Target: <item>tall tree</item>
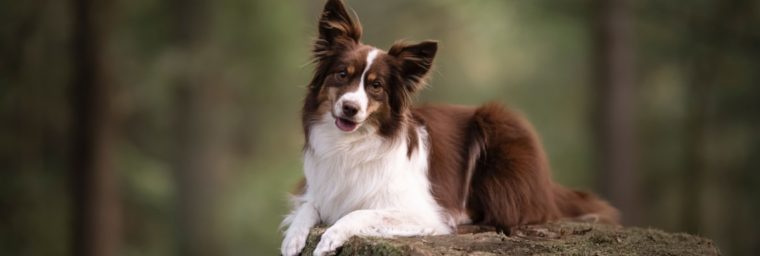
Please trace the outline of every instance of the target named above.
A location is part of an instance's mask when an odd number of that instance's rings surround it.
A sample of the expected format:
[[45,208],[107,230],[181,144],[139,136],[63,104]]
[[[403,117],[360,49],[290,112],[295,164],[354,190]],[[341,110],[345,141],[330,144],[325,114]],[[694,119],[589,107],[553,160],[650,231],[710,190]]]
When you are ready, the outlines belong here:
[[688,57],[685,64],[689,73],[687,92],[685,127],[683,140],[685,152],[684,167],[682,171],[682,189],[681,222],[682,228],[687,232],[700,235],[703,231],[701,201],[703,200],[701,191],[705,185],[703,178],[707,172],[707,156],[706,152],[708,145],[705,135],[709,128],[707,112],[708,107],[714,100],[709,93],[717,75],[716,67],[718,63],[718,56],[714,51],[706,52],[702,49],[709,49],[716,46],[717,41],[722,40],[717,35],[716,23],[704,22],[704,18],[686,17],[689,27],[687,37],[691,43],[688,47],[684,47]]
[[71,170],[70,174],[73,200],[73,236],[72,255],[81,255],[86,256],[95,255],[102,256],[115,255],[118,251],[120,239],[120,212],[118,188],[112,162],[114,137],[112,112],[109,89],[113,81],[111,73],[107,49],[112,12],[112,1],[104,0],[72,0],[73,14],[73,77],[71,89],[72,109],[72,140]]
[[596,0],[595,9],[593,39],[596,78],[593,90],[595,92],[593,110],[595,144],[597,160],[596,166],[598,175],[598,187],[609,200],[622,211],[624,223],[634,224],[638,222],[639,214],[636,170],[634,164],[634,93],[633,50],[631,32],[630,2],[626,0]]
[[[684,167],[681,173],[682,177],[681,227],[684,231],[713,237],[725,247],[724,252],[728,254],[755,254],[757,229],[745,223],[753,221],[753,216],[740,213],[751,207],[744,200],[751,195],[750,177],[743,173],[751,170],[755,158],[749,157],[747,163],[738,164],[736,154],[714,154],[716,147],[725,152],[741,152],[750,156],[751,147],[739,147],[716,142],[730,140],[733,134],[724,132],[733,127],[752,126],[752,120],[757,116],[753,91],[757,91],[757,75],[736,72],[738,63],[749,60],[757,66],[757,43],[760,36],[756,31],[760,15],[760,5],[757,1],[735,0],[709,1],[689,8],[684,19],[688,26],[685,32],[684,62],[688,77],[685,126],[683,141],[685,152]],[[723,211],[718,215],[710,212],[709,208],[719,208]],[[705,193],[708,188],[719,188],[717,192]],[[717,197],[721,202],[713,201]]]
[[176,51],[178,69],[173,78],[175,128],[176,132],[173,165],[178,195],[178,207],[177,211],[178,225],[179,251],[180,255],[220,255],[222,248],[215,223],[218,171],[220,167],[221,143],[218,118],[220,117],[218,94],[220,85],[212,82],[214,67],[211,63],[209,51],[213,2],[198,0],[172,0],[171,4],[172,16],[172,27],[171,48]]

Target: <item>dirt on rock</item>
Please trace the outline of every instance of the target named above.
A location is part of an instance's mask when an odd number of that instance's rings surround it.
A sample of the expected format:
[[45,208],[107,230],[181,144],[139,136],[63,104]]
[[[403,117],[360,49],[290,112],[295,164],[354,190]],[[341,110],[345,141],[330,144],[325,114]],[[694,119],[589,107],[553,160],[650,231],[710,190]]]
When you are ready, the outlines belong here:
[[[683,255],[720,255],[719,250],[711,240],[687,234],[677,233],[668,233],[652,228],[623,227],[588,223],[566,222],[556,222],[546,224],[520,227],[513,230],[511,235],[492,232],[453,235],[397,238],[388,239],[363,237],[354,237],[335,253],[338,255],[536,255]],[[309,237],[306,246],[301,255],[311,255],[325,228],[313,228]]]

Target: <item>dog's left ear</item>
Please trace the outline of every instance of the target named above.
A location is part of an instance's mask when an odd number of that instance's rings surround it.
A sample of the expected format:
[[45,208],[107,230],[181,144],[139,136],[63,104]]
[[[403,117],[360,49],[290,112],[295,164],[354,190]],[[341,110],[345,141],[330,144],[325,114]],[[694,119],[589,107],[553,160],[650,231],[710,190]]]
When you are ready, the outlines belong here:
[[413,92],[423,87],[426,76],[432,67],[433,61],[437,51],[438,45],[437,41],[424,41],[417,44],[395,43],[390,49],[388,53],[391,56],[395,57],[400,68],[401,75],[407,87]]

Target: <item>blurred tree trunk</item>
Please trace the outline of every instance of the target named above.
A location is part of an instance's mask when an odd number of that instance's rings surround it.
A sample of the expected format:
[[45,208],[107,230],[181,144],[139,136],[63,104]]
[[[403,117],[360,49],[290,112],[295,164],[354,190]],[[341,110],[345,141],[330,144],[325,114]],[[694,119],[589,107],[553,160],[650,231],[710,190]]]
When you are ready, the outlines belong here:
[[73,224],[72,255],[90,256],[94,255],[103,256],[114,255],[118,253],[120,238],[120,208],[117,182],[113,167],[114,136],[110,89],[114,80],[111,73],[107,49],[112,11],[111,1],[103,0],[73,0],[72,4],[73,18],[73,75],[71,91],[72,109],[72,132],[71,179],[73,207]]
[[623,212],[623,222],[627,224],[634,224],[638,222],[639,216],[637,181],[634,163],[634,93],[633,51],[631,34],[630,3],[626,0],[596,0],[593,37],[594,35],[595,66],[596,78],[593,90],[596,94],[594,98],[593,110],[595,144],[597,160],[596,165],[598,176],[598,187],[603,195]]
[[175,141],[173,165],[178,193],[178,204],[177,214],[178,222],[179,255],[223,255],[221,241],[216,225],[216,204],[218,185],[218,172],[220,160],[219,140],[218,109],[218,84],[212,84],[210,77],[215,67],[209,61],[208,49],[211,25],[210,10],[214,2],[198,0],[172,0],[171,4],[173,29],[171,47],[176,53],[177,72],[173,78],[175,121]]
[[[735,113],[714,115],[720,96],[715,89],[718,85],[736,87],[735,74],[731,72],[730,53],[742,47],[740,38],[745,36],[739,28],[744,24],[750,24],[752,17],[756,11],[752,3],[747,1],[728,0],[712,2],[706,10],[692,9],[685,18],[688,23],[688,32],[689,47],[685,48],[688,57],[684,66],[688,69],[687,106],[683,144],[685,151],[685,163],[682,172],[682,227],[684,231],[696,234],[703,234],[710,225],[704,222],[723,222],[707,218],[702,204],[706,197],[703,191],[708,187],[720,187],[724,198],[741,198],[741,193],[735,184],[742,184],[739,179],[735,183],[725,184],[726,180],[736,179],[736,174],[729,165],[722,165],[717,171],[713,162],[721,158],[710,154],[711,143],[710,136],[724,125],[735,122]],[[724,236],[731,236],[731,241],[735,243],[743,239],[744,224],[735,224]],[[741,218],[730,214],[722,217],[733,216],[730,223]],[[737,207],[732,202],[728,207]],[[733,249],[741,247],[734,244]],[[725,222],[720,226],[729,226]],[[731,100],[740,101],[739,97]]]
[[[715,78],[716,55],[702,52],[697,48],[705,48],[706,41],[713,39],[703,38],[702,34],[714,25],[702,23],[690,16],[690,29],[692,40],[692,47],[686,65],[690,71],[687,91],[685,127],[683,145],[685,151],[684,168],[682,172],[682,200],[681,211],[682,221],[681,225],[684,231],[694,234],[700,234],[705,230],[701,230],[702,224],[702,216],[701,201],[703,197],[701,191],[705,185],[703,178],[707,170],[707,161],[706,157],[707,141],[705,136],[708,128],[706,112],[709,95],[709,89]],[[715,37],[714,33],[708,33],[706,37]]]

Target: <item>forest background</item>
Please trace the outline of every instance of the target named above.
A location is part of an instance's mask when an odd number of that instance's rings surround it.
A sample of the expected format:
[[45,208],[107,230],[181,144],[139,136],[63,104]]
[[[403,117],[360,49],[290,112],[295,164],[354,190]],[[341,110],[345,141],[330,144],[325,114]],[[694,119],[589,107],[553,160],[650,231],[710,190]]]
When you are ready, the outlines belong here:
[[[281,238],[277,227],[288,207],[287,193],[302,175],[301,148],[304,141],[298,112],[311,74],[310,49],[323,1],[185,0],[66,0],[0,1],[0,255],[275,255]],[[535,124],[549,155],[555,179],[566,185],[596,191],[623,210],[625,224],[703,235],[715,240],[725,255],[752,255],[760,250],[760,160],[760,2],[749,0],[594,0],[560,1],[352,0],[347,3],[355,10],[365,28],[364,42],[386,49],[396,39],[441,41],[430,88],[420,94],[418,101],[474,105],[487,101],[502,102],[524,113]]]

